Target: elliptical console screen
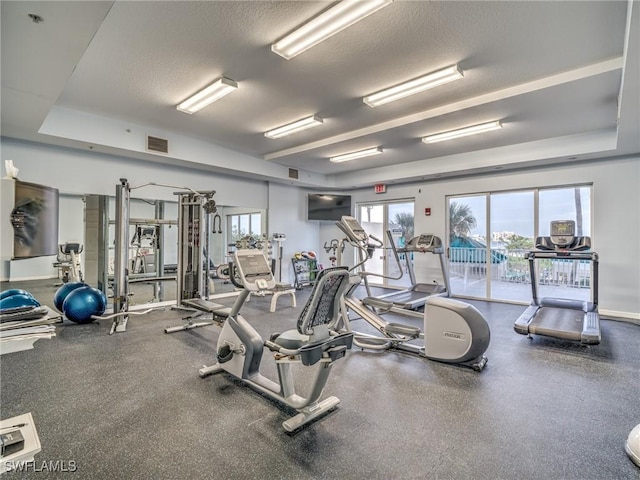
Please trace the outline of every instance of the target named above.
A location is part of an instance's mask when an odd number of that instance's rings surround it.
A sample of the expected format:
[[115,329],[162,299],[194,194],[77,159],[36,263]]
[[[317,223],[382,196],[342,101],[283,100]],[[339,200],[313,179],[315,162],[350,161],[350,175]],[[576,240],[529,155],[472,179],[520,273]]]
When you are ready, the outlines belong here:
[[363,228],[360,224],[354,217],[348,216],[343,216],[341,220],[342,225],[346,228],[347,232],[346,232],[351,238],[353,240],[360,242],[367,241],[367,235]]

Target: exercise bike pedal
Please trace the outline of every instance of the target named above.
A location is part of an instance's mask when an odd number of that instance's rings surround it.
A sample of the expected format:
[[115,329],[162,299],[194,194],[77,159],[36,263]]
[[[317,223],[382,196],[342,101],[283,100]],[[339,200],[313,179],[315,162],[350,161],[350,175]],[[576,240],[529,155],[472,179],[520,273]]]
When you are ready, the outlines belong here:
[[226,344],[219,348],[219,349],[216,355],[218,363],[221,364],[225,363],[232,359],[234,352],[234,350],[227,344]]
[[400,335],[405,337],[409,337],[409,339],[414,339],[419,337],[420,333],[420,329],[416,327],[395,323],[390,323],[384,327],[384,333],[392,335]]

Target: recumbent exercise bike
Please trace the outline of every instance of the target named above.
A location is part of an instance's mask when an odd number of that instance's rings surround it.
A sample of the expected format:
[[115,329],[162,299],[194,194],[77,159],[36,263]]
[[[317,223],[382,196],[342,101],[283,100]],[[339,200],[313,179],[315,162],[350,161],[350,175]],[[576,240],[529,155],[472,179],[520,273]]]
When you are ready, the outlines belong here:
[[[346,351],[352,347],[353,333],[338,333],[336,329],[340,319],[340,299],[352,283],[360,281],[358,277],[350,275],[347,269],[342,267],[329,268],[320,272],[308,301],[298,320],[296,329],[273,335],[266,342],[238,312],[251,292],[274,288],[276,283],[263,253],[255,250],[239,250],[234,253],[234,264],[244,288],[236,300],[218,338],[216,354],[217,364],[198,370],[201,377],[224,371],[236,377],[262,393],[298,411],[297,415],[284,422],[282,427],[290,433],[337,406],[340,400],[334,396],[319,400],[331,370],[333,362],[345,356]],[[316,375],[308,399],[296,394],[291,367],[296,362],[308,367],[316,365]],[[263,376],[259,371],[264,347],[270,350],[277,365],[279,382],[275,382]]]

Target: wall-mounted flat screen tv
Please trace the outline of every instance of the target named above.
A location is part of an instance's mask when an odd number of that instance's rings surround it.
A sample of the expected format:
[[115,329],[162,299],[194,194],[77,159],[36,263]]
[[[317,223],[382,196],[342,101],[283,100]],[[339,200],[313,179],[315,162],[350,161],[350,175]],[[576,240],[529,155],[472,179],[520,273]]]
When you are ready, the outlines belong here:
[[308,194],[308,220],[317,220],[336,221],[340,220],[343,215],[351,215],[351,196],[347,195],[323,194]]

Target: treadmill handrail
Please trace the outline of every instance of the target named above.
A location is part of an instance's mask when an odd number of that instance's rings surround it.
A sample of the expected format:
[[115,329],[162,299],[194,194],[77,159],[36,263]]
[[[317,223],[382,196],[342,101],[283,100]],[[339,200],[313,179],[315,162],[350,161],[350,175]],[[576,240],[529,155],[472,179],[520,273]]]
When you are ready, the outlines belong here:
[[595,252],[573,251],[545,251],[533,250],[524,255],[528,261],[529,265],[533,304],[539,306],[540,300],[538,294],[535,264],[535,259],[548,259],[569,260],[573,261],[586,260],[590,262],[592,270],[592,277],[591,281],[592,291],[592,303],[597,306],[598,305],[599,291],[598,287],[599,283],[599,255]]
[[533,250],[527,253],[527,258],[537,259],[558,259],[581,260],[587,260],[597,262],[598,260],[598,254],[595,252],[582,252],[561,250],[555,251]]

